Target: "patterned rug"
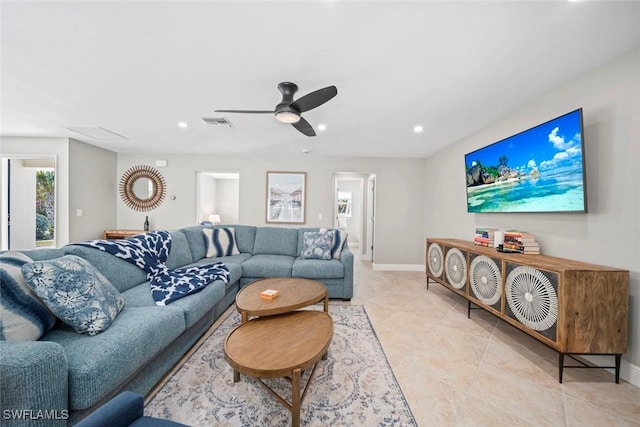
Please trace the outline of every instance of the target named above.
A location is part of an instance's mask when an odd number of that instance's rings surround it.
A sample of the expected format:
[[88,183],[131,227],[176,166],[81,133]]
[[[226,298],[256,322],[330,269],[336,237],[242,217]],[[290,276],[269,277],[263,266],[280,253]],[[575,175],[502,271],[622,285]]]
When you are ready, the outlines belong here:
[[[334,334],[326,361],[320,361],[309,389],[301,405],[301,425],[309,426],[417,426],[415,420],[393,373],[363,306],[331,305],[329,310],[334,322]],[[193,426],[285,426],[291,423],[290,413],[253,378],[242,376],[238,383],[233,383],[233,371],[224,359],[223,342],[228,333],[240,323],[240,316],[234,310],[157,393],[144,409],[146,415],[169,419]],[[290,384],[284,379],[264,380],[290,401]],[[311,370],[301,377],[304,385]]]

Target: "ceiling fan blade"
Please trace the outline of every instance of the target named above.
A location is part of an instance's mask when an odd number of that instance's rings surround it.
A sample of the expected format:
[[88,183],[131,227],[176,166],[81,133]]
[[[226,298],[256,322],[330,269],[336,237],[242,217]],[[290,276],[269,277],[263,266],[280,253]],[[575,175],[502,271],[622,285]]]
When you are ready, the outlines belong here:
[[331,99],[337,95],[337,88],[334,86],[330,86],[325,88],[317,90],[306,95],[298,99],[291,104],[291,107],[293,107],[299,111],[304,112],[315,108],[323,104]]
[[307,136],[311,137],[316,135],[316,134],[313,128],[309,123],[308,121],[301,117],[299,121],[295,123],[292,123],[292,126],[296,128],[299,131]]
[[214,110],[215,112],[234,113],[241,113],[260,114],[275,114],[275,110]]

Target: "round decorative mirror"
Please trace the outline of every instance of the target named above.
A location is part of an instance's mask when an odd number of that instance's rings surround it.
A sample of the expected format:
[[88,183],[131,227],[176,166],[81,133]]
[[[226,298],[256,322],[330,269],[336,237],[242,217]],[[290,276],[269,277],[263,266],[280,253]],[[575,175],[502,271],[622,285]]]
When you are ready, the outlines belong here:
[[129,169],[121,176],[119,189],[121,197],[125,204],[131,208],[138,211],[146,211],[153,210],[162,203],[166,193],[166,186],[163,176],[155,169],[145,165],[138,165]]

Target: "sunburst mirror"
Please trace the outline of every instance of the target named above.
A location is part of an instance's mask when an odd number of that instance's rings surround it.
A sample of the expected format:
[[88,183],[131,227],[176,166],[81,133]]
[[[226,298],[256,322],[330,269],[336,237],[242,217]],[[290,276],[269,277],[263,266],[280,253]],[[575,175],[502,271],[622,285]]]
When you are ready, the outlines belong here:
[[154,209],[162,203],[166,193],[166,185],[163,176],[154,168],[144,165],[138,165],[130,168],[122,175],[119,186],[120,196],[127,206],[137,211],[149,211]]

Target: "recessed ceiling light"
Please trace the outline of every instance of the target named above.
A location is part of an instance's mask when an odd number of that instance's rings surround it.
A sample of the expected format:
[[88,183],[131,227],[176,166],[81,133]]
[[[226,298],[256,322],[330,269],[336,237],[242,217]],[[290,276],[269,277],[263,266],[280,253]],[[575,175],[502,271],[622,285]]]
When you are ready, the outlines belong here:
[[188,123],[184,121],[180,121],[178,124],[179,127],[184,129],[188,128]]
[[326,130],[326,125],[324,124],[319,124],[317,127],[319,131],[323,131]]
[[310,150],[305,148],[305,149],[302,150],[302,153],[307,154],[311,151]]
[[423,126],[419,125],[416,125],[413,129],[414,133],[421,133],[423,130]]

